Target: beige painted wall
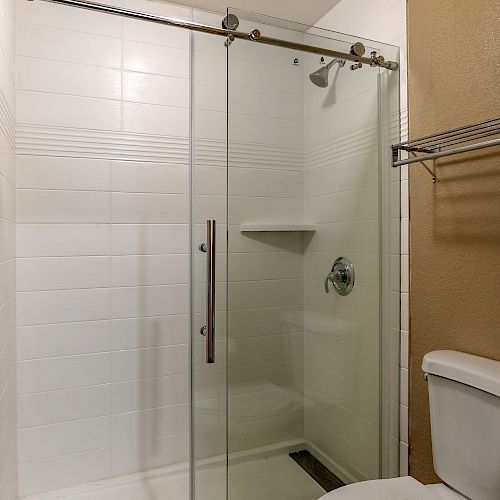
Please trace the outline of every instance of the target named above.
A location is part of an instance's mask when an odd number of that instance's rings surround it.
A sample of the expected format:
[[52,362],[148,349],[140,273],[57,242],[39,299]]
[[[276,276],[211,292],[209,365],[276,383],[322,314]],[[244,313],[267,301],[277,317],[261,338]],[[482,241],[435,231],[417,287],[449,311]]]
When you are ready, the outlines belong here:
[[[427,388],[420,368],[424,354],[435,349],[454,349],[500,360],[500,150],[496,148],[472,154],[441,159],[436,163],[438,182],[434,185],[426,172],[417,165],[410,168],[410,353],[411,365],[410,388],[410,474],[424,482],[433,482],[439,480],[433,473]],[[500,1],[490,0],[408,0],[409,88],[409,122],[411,138],[436,132],[500,115],[500,38],[499,34]]]

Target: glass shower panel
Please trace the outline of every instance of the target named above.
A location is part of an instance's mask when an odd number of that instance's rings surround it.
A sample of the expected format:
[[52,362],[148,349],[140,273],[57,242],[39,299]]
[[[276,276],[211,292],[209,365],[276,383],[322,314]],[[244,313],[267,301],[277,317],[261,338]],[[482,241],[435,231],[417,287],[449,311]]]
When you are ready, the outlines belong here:
[[[58,489],[79,488],[93,497],[112,498],[117,484],[123,485],[123,498],[158,498],[171,481],[167,473],[174,466],[185,473],[176,481],[181,495],[187,491],[188,433],[189,241],[189,33],[185,30],[43,2],[19,2],[17,6],[18,96],[18,253],[19,425],[23,443],[20,449],[19,497],[67,496]],[[129,0],[126,7],[164,16],[190,20],[190,9],[161,2]]]
[[[243,40],[234,40],[228,51],[228,309],[227,350],[228,499],[255,500],[262,498],[312,500],[322,495],[336,481],[347,483],[388,475],[382,466],[382,442],[386,408],[381,403],[385,343],[382,292],[382,251],[389,221],[382,217],[389,203],[386,175],[381,173],[381,166],[389,169],[389,162],[384,162],[390,126],[388,103],[398,102],[398,73],[368,67],[352,70],[349,62],[334,65],[328,73],[326,66],[332,58]],[[397,56],[394,47],[231,9],[240,20],[239,30],[249,32],[256,27],[264,35],[349,53],[352,43],[362,41],[368,53],[374,49],[388,58]],[[345,257],[353,264],[354,284],[351,294],[325,293],[325,279],[337,258]],[[324,467],[326,482],[313,480],[305,470],[320,463]],[[317,86],[308,75],[322,68],[328,76],[328,87]],[[392,453],[397,456],[397,440],[392,440]]]

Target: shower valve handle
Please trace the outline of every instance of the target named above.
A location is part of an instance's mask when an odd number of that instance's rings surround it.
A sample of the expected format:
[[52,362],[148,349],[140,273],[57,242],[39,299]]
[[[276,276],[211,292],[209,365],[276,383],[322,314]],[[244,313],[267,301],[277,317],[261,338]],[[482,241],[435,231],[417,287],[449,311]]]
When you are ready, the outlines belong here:
[[329,285],[332,284],[335,291],[341,295],[347,295],[351,292],[354,285],[354,269],[349,259],[345,257],[338,257],[332,265],[331,271],[326,276],[324,282],[325,292],[329,294]]
[[347,283],[349,280],[348,273],[344,270],[337,270],[329,273],[325,278],[325,289],[326,293],[329,293],[329,283],[335,284],[336,283]]

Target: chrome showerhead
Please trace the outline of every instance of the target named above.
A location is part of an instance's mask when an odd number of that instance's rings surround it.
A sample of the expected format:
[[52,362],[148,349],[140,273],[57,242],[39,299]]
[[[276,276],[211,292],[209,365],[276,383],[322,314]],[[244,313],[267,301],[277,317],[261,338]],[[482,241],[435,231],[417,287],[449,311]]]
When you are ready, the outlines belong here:
[[335,58],[329,63],[325,66],[314,72],[309,75],[310,81],[319,87],[324,88],[328,87],[328,81],[329,71],[334,64],[338,63],[340,67],[344,66],[347,61],[343,59]]

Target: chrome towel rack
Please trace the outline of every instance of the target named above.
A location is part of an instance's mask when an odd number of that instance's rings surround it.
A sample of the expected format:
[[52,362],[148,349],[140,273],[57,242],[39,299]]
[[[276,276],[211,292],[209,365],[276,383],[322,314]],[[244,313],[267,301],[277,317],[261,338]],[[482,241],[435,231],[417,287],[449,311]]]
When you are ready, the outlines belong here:
[[[425,162],[429,160],[433,160],[438,158],[500,145],[500,137],[484,140],[479,142],[469,143],[479,139],[483,139],[500,135],[500,117],[496,117],[469,125],[453,129],[447,131],[392,145],[392,166],[397,167],[407,164],[420,163],[432,177],[434,183],[436,180],[436,176],[434,172]],[[405,151],[409,153],[409,157],[405,159],[401,159],[401,151]]]

